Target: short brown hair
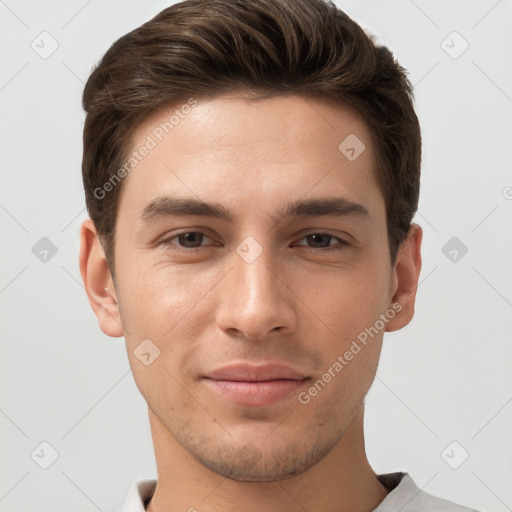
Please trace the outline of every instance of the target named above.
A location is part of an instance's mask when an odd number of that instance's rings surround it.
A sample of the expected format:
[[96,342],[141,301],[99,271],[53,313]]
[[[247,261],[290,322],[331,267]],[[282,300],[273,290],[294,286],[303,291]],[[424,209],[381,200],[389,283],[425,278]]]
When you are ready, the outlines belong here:
[[83,93],[83,106],[87,114],[84,127],[82,172],[88,212],[96,227],[113,277],[116,216],[123,183],[109,188],[109,193],[98,193],[122,166],[130,151],[133,133],[143,120],[158,109],[184,102],[191,97],[199,99],[243,91],[265,93],[265,97],[283,94],[298,94],[327,99],[354,107],[364,118],[370,131],[377,154],[377,181],[385,200],[390,258],[394,266],[399,245],[406,237],[418,205],[420,182],[421,140],[419,123],[413,107],[413,91],[405,71],[386,47],[379,45],[330,0],[185,0],[165,9],[152,19],[119,39],[112,45],[90,75]]

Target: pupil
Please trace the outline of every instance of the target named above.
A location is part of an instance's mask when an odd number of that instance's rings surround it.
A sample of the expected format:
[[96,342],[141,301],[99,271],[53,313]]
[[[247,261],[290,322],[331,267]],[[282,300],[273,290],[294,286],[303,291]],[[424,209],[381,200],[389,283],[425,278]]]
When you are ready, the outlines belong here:
[[[327,242],[327,245],[324,244],[322,245],[323,247],[328,246],[328,239],[327,241],[328,236],[329,235],[318,234],[314,234],[312,235],[308,235],[312,238],[318,240],[314,240],[314,242],[321,242],[321,239],[324,238]],[[317,239],[317,237],[320,239],[320,240]]]
[[[197,247],[193,245],[194,243],[194,239],[198,236],[202,236],[200,233],[196,232],[191,232],[189,233],[185,233],[181,235],[180,236],[180,243],[184,243],[186,247],[191,247],[187,245],[190,241],[192,243],[193,247]],[[199,246],[201,241],[199,237]]]

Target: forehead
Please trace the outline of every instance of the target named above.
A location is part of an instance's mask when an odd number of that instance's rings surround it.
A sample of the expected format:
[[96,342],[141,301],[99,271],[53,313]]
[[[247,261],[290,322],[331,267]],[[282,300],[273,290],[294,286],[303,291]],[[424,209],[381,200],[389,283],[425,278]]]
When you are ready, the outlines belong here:
[[350,134],[358,135],[368,148],[372,143],[367,126],[363,118],[354,107],[326,98],[315,98],[305,95],[279,95],[264,99],[254,99],[250,96],[233,93],[202,100],[193,98],[186,99],[170,107],[162,108],[145,119],[134,133],[133,144],[149,135],[159,144],[174,136],[190,135],[190,130],[194,131],[194,138],[190,140],[190,145],[203,145],[210,142],[216,145],[259,144],[271,142],[291,146],[295,141],[308,139],[317,141],[329,135],[328,139],[342,140]]
[[[144,146],[150,147],[126,176],[121,202],[140,209],[149,201],[162,194],[221,200],[234,206],[252,206],[258,211],[263,205],[281,200],[284,194],[297,199],[311,193],[315,195],[335,191],[353,201],[362,202],[362,196],[367,196],[367,201],[376,202],[380,193],[375,178],[375,157],[370,133],[363,118],[352,107],[305,96],[277,96],[265,99],[251,100],[235,95],[225,95],[206,100],[188,100],[156,112],[146,119],[137,129],[132,140],[132,152],[139,152]],[[260,197],[263,202],[257,203],[255,197]]]

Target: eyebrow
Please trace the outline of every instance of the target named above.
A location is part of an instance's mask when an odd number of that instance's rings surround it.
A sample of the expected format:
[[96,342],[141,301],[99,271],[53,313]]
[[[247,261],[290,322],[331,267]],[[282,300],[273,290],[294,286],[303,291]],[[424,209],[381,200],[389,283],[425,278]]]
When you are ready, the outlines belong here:
[[[228,221],[233,221],[234,214],[219,203],[210,203],[191,198],[177,198],[166,196],[159,196],[146,205],[139,213],[139,217],[142,222],[148,223],[162,217],[181,216],[203,216]],[[300,200],[289,203],[279,210],[276,214],[271,216],[271,220],[276,223],[285,218],[302,216],[306,217],[327,216],[345,217],[349,216],[373,221],[369,211],[362,205],[341,197],[325,197],[327,198]]]

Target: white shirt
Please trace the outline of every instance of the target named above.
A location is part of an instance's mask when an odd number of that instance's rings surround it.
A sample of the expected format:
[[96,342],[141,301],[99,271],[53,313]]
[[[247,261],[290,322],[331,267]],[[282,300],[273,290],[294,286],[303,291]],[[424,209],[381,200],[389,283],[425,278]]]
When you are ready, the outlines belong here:
[[[477,512],[476,510],[433,496],[419,489],[408,473],[396,472],[377,476],[380,482],[391,491],[373,512]],[[155,491],[157,479],[147,479],[134,482],[131,486],[124,504],[118,512],[146,512],[145,507]]]

